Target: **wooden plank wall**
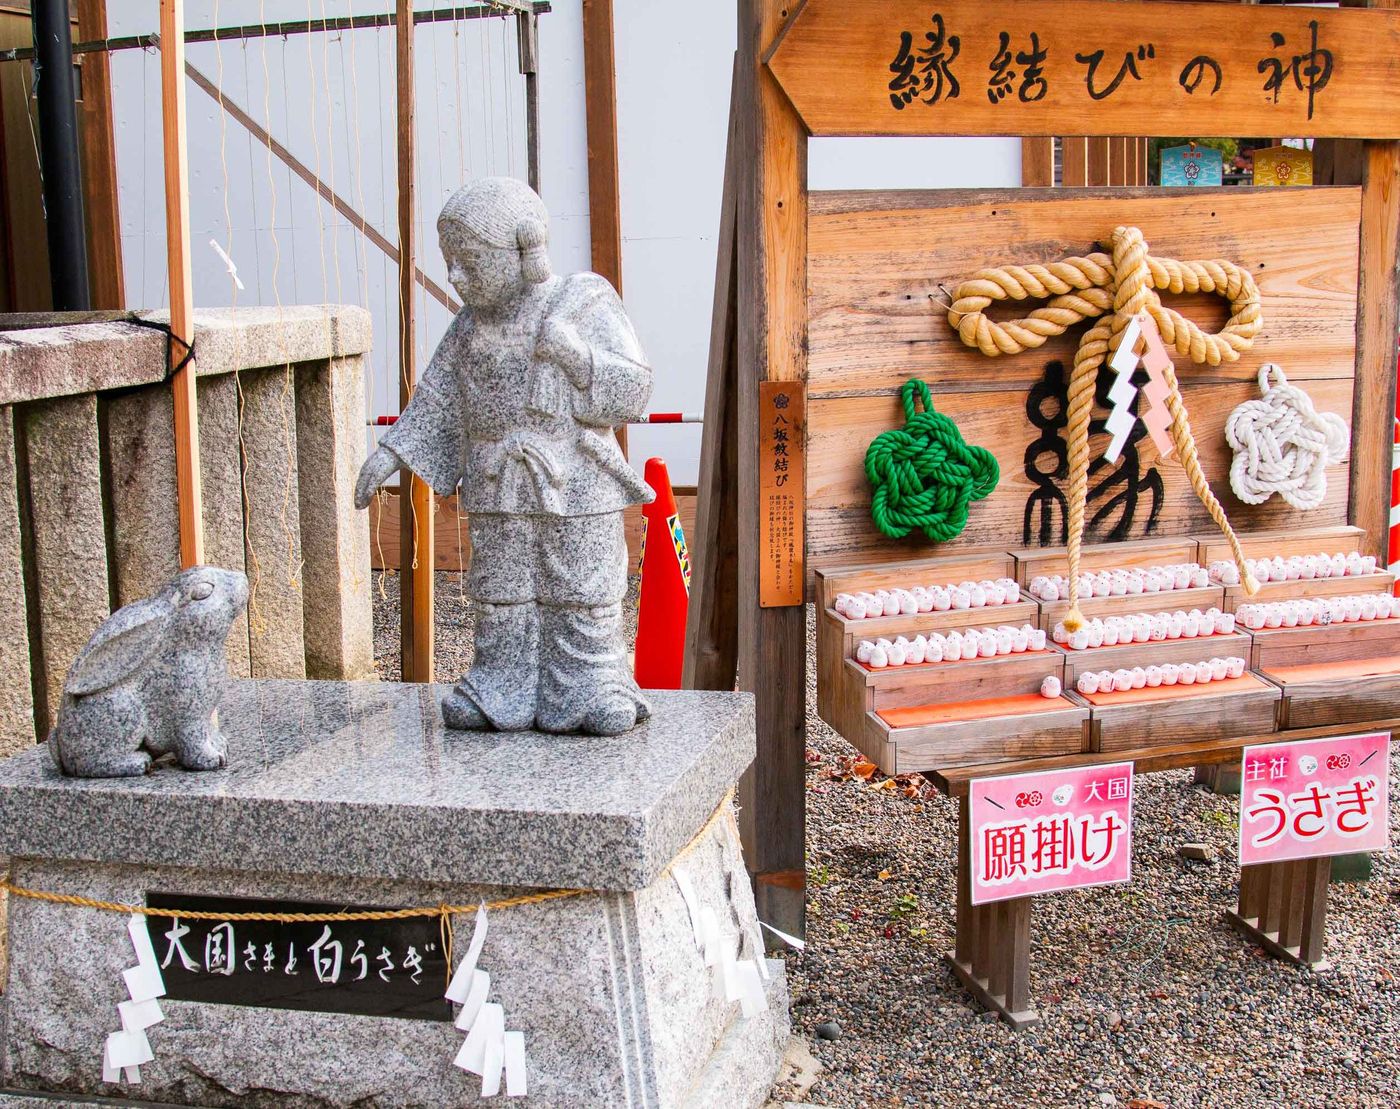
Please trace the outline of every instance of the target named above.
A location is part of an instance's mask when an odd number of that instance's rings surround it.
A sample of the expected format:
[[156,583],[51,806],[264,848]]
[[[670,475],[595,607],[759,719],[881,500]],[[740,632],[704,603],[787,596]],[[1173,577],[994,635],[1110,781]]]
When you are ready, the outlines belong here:
[[[1330,468],[1327,501],[1313,513],[1299,514],[1275,498],[1257,509],[1241,505],[1229,491],[1224,421],[1237,404],[1258,395],[1255,375],[1262,362],[1278,360],[1323,410],[1351,416],[1355,352],[1360,191],[1356,189],[1124,190],[818,193],[811,196],[808,265],[810,295],[808,527],[809,568],[875,558],[924,558],[974,543],[1016,546],[1063,543],[1063,511],[1055,502],[1063,481],[1038,482],[1029,470],[1056,472],[1054,417],[1061,412],[1049,363],[1071,364],[1082,328],[1026,354],[990,359],[962,345],[936,300],[980,267],[1046,261],[1089,252],[1120,223],[1141,226],[1155,255],[1185,260],[1222,257],[1250,267],[1261,287],[1265,332],[1240,362],[1212,369],[1176,362],[1206,472],[1234,522],[1245,530],[1347,522],[1348,474],[1346,463]],[[1002,467],[1001,483],[991,497],[974,505],[965,535],[942,547],[913,536],[897,543],[880,537],[869,518],[870,492],[861,464],[868,444],[881,430],[902,425],[897,390],[912,375],[930,383],[937,407],[955,420],[969,441],[994,450]],[[1160,505],[1152,520],[1152,487],[1141,488],[1129,520],[1123,480],[1090,502],[1090,516],[1106,511],[1089,533],[1091,540],[1207,532],[1212,527],[1175,460],[1161,463],[1148,440],[1136,446],[1139,481],[1160,477]],[[1167,299],[1210,331],[1221,327],[1229,312],[1216,298]],[[1032,386],[1044,392],[1039,419],[1049,430],[1032,425],[1026,404]],[[1041,533],[1042,515],[1036,504],[1050,504],[1048,536]],[[1029,305],[994,313],[999,319],[1022,315]],[[1113,472],[1105,467],[1091,475],[1091,489]],[[1308,228],[1307,235],[1281,234],[1280,228]],[[1098,436],[1093,450],[1096,458],[1107,439]]]

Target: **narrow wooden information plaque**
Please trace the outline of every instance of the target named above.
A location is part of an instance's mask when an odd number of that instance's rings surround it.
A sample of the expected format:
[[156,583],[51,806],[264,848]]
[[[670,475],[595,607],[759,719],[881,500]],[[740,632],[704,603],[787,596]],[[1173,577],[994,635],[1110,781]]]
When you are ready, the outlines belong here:
[[803,491],[805,487],[805,385],[797,382],[764,381],[759,383],[759,479],[760,603],[762,607],[782,607],[803,604],[804,584],[804,542]]

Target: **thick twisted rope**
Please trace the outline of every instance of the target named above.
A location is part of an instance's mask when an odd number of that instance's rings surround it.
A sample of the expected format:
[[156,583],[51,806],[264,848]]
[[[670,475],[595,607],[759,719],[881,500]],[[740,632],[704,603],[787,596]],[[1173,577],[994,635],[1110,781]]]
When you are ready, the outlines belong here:
[[[953,420],[935,411],[929,388],[921,379],[911,379],[902,387],[901,394],[906,420],[904,428],[882,432],[869,446],[865,460],[866,474],[873,488],[872,517],[880,531],[891,538],[901,539],[917,528],[931,540],[943,543],[964,531],[971,501],[984,498],[995,488],[1000,474],[995,455],[983,448],[967,444]],[[916,411],[915,397],[922,401],[923,411]]]
[[[1096,320],[1080,341],[1069,383],[1066,430],[1069,452],[1068,546],[1070,609],[1064,620],[1067,630],[1076,630],[1084,623],[1078,596],[1078,577],[1087,497],[1090,422],[1098,373],[1131,317],[1145,311],[1154,319],[1165,343],[1197,363],[1211,365],[1235,361],[1263,327],[1257,286],[1249,272],[1228,261],[1184,262],[1150,257],[1140,229],[1120,226],[1114,230],[1112,257],[1100,253],[1041,266],[983,269],[957,288],[947,319],[965,343],[992,357],[1031,350],[1085,320]],[[1247,569],[1237,537],[1203,473],[1173,366],[1165,369],[1172,437],[1192,488],[1230,544],[1247,595],[1257,591],[1257,582]],[[1229,300],[1233,313],[1220,333],[1210,335],[1160,301],[1159,293],[1215,293]],[[1051,296],[1051,300],[1024,319],[999,323],[983,314],[991,302]]]
[[1231,413],[1226,426],[1226,438],[1235,453],[1230,473],[1231,487],[1244,503],[1260,504],[1276,493],[1296,509],[1309,510],[1318,507],[1326,496],[1326,466],[1342,461],[1349,449],[1350,435],[1346,421],[1334,413],[1319,413],[1308,395],[1300,388],[1289,384],[1280,366],[1269,362],[1260,369],[1258,381],[1263,398],[1243,402]]

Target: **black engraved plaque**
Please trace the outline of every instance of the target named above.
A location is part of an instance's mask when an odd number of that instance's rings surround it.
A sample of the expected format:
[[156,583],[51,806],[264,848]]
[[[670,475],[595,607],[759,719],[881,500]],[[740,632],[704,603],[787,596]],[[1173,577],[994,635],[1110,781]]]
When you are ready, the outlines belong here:
[[148,916],[149,931],[170,1000],[443,1021],[452,1019],[451,1005],[442,997],[448,980],[438,917],[320,922],[276,922],[180,918],[179,910],[207,912],[325,913],[375,911],[380,907],[152,893],[146,899],[149,908],[172,910],[169,915]]

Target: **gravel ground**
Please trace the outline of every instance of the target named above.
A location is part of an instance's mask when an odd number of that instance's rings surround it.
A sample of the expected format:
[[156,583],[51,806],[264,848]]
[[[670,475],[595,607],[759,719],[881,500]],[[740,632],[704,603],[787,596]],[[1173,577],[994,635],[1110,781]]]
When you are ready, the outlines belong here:
[[[787,959],[794,1031],[807,1038],[825,1070],[805,1099],[831,1107],[918,1105],[1192,1107],[1394,1106],[1400,1102],[1400,871],[1393,855],[1378,857],[1370,882],[1333,885],[1327,952],[1333,968],[1318,974],[1281,964],[1249,946],[1222,918],[1239,894],[1234,842],[1238,800],[1191,786],[1189,771],[1142,776],[1136,782],[1134,877],[1132,884],[1038,898],[1034,917],[1030,988],[1043,1020],[1020,1034],[980,1014],[940,958],[953,944],[955,808],[916,781],[886,786],[878,773],[866,781],[848,774],[855,752],[812,712],[808,731],[808,949]],[[470,658],[470,632],[454,574],[439,574],[437,659],[441,674],[455,676]],[[390,573],[375,596],[376,647],[386,679],[397,673],[396,578]],[[1188,841],[1212,844],[1216,862],[1179,859],[1175,847]],[[818,1039],[815,1029],[828,1021],[841,1026],[837,1040]],[[1391,792],[1400,797],[1400,774],[1392,773]],[[816,705],[810,669],[808,704]]]

